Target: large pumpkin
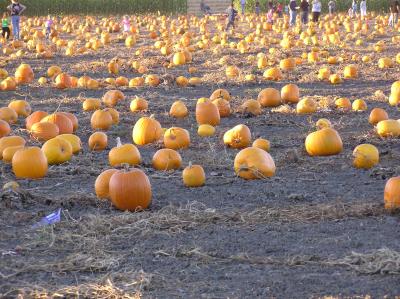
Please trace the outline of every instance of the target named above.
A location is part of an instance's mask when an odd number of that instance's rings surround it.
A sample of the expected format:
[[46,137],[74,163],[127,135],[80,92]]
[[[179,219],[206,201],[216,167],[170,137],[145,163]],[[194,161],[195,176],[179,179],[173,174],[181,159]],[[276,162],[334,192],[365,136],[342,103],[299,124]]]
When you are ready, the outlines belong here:
[[379,163],[379,153],[378,149],[374,146],[370,144],[361,144],[356,147],[353,152],[353,158],[354,156],[353,165],[357,168],[369,169]]
[[108,111],[104,110],[97,110],[92,114],[91,119],[91,125],[92,129],[97,130],[105,130],[105,131],[110,129],[113,123],[113,120],[111,115]]
[[12,159],[12,168],[14,173],[17,178],[32,179],[36,179],[43,178],[47,173],[48,167],[47,160],[45,155],[40,148],[36,147],[28,147],[19,150],[15,153]]
[[138,120],[134,126],[132,133],[132,137],[135,144],[139,145],[143,145],[147,144],[152,143],[160,139],[162,135],[162,129],[160,123],[152,117],[143,117]]
[[170,116],[177,118],[185,118],[188,114],[188,110],[186,106],[182,101],[178,100],[179,101],[175,101],[172,105],[169,112]]
[[234,169],[237,175],[245,179],[257,179],[269,177],[274,176],[276,168],[273,158],[271,157],[269,153],[259,148],[253,147],[249,147],[241,150],[236,156],[234,162]]
[[236,126],[229,130],[224,134],[223,139],[224,144],[230,146],[228,147],[237,148],[243,148],[249,146],[251,141],[251,134],[250,129],[245,125],[241,124]]
[[30,115],[31,113],[31,109],[30,105],[27,101],[23,100],[14,100],[9,103],[8,107],[14,110],[18,115],[19,116],[26,117]]
[[172,127],[167,130],[164,134],[164,138],[163,139],[165,147],[171,149],[178,150],[176,149],[181,149],[189,147],[190,143],[190,137],[189,132],[185,129],[177,127]]
[[203,102],[197,103],[196,108],[196,120],[199,125],[204,124],[208,124],[214,126],[219,125],[220,121],[220,116],[219,111],[216,105],[215,105],[210,101],[207,101]]
[[152,159],[152,164],[155,169],[160,170],[166,171],[169,170],[178,169],[181,167],[182,159],[179,153],[174,150],[164,148],[166,149],[161,149],[157,151],[154,155]]
[[4,107],[0,108],[0,119],[5,121],[9,123],[9,124],[13,124],[17,122],[18,118],[18,114],[12,109],[8,107]]
[[59,129],[57,125],[53,123],[47,122],[37,122],[31,126],[30,132],[32,136],[40,141],[46,141],[55,137],[59,134]]
[[331,128],[325,128],[309,134],[305,141],[305,145],[307,153],[311,156],[324,156],[335,155],[341,152],[343,148],[343,146],[341,138],[337,131]]
[[152,194],[150,181],[144,172],[138,169],[134,169],[127,171],[118,171],[111,176],[109,183],[109,195],[111,200],[115,207],[121,210],[126,210],[133,211],[145,209],[150,205]]
[[375,108],[371,110],[369,117],[369,123],[373,125],[375,125],[381,121],[383,120],[387,120],[389,117],[387,113],[384,109],[380,108]]
[[73,154],[75,154],[79,153],[82,147],[82,144],[80,139],[77,135],[71,134],[61,134],[56,137],[64,140],[70,143],[71,145]]
[[54,138],[45,142],[42,147],[42,151],[43,151],[47,159],[49,165],[58,164],[60,164],[66,162],[70,160],[73,154],[73,152],[72,145],[67,141],[63,139],[59,138]]
[[379,121],[376,128],[377,130],[378,135],[382,137],[399,137],[400,135],[400,122],[396,120],[390,119]]

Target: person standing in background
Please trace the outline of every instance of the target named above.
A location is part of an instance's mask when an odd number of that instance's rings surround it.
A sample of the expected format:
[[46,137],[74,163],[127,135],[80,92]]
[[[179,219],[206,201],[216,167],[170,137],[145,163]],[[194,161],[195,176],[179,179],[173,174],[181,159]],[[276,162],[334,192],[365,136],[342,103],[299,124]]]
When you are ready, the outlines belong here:
[[358,8],[357,1],[355,0],[353,0],[351,10],[352,8],[352,17],[357,17],[358,15]]
[[8,14],[6,12],[3,14],[2,23],[2,37],[4,38],[4,42],[9,39],[10,35],[9,21]]
[[255,12],[258,17],[260,13],[260,2],[257,0],[255,4]]
[[298,7],[297,6],[296,0],[290,0],[289,7],[289,20],[290,26],[295,26],[296,22],[297,12]]
[[26,8],[25,6],[19,3],[19,0],[11,0],[11,4],[7,8],[10,12],[12,25],[13,29],[13,33],[14,39],[19,39],[20,37],[20,16]]
[[334,13],[336,8],[336,4],[335,0],[331,0],[328,2],[328,6],[329,14],[331,17]]
[[306,25],[308,22],[309,18],[308,13],[309,15],[309,8],[310,6],[308,0],[302,0],[300,4],[301,18],[302,24]]
[[46,37],[46,39],[49,39],[50,37],[53,24],[53,20],[51,16],[52,15],[48,15],[48,17],[45,23]]
[[312,18],[314,23],[315,23],[319,22],[319,18],[321,13],[322,8],[322,4],[321,4],[320,0],[314,0],[312,4],[312,14],[313,18]]
[[366,17],[367,13],[367,9],[366,0],[361,0],[360,5],[360,12],[361,20],[364,20]]
[[232,2],[226,11],[227,15],[227,25],[225,30],[228,30],[231,25],[234,29],[235,28],[235,24],[234,24],[236,16],[238,13],[234,8],[233,0]]
[[398,20],[398,14],[400,10],[400,4],[399,0],[393,0],[390,5],[389,8],[390,12],[389,25],[390,26],[394,28],[396,24],[397,26]]
[[244,15],[245,13],[246,0],[241,0],[240,4],[241,2],[241,14]]
[[283,7],[282,3],[278,2],[276,10],[279,18],[282,18],[283,14]]

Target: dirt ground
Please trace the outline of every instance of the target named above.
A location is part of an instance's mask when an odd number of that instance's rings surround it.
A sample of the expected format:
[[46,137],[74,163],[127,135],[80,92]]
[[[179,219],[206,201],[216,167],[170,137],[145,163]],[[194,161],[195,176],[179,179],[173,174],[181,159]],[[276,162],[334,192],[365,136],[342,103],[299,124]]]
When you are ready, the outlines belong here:
[[[194,75],[205,78],[200,86],[180,88],[166,83],[158,87],[120,88],[128,98],[117,106],[121,119],[120,124],[108,131],[109,149],[116,145],[116,138],[120,137],[123,143],[132,143],[132,127],[140,116],[154,114],[163,127],[180,126],[190,131],[191,148],[180,151],[185,167],[190,161],[203,165],[207,175],[206,186],[199,188],[184,188],[180,171],[160,172],[151,168],[151,158],[161,144],[139,147],[144,162],[141,167],[151,179],[153,200],[150,210],[138,213],[120,212],[108,202],[97,199],[94,193],[94,182],[99,173],[108,168],[108,151],[90,153],[86,142],[91,133],[90,114],[81,110],[84,97],[101,98],[107,89],[91,90],[74,89],[63,91],[35,84],[21,87],[15,92],[0,92],[1,107],[14,98],[27,98],[34,110],[71,112],[78,116],[80,127],[77,132],[83,143],[83,151],[66,164],[51,167],[45,180],[17,180],[21,187],[17,191],[3,190],[0,194],[0,297],[13,298],[21,294],[27,298],[50,296],[72,298],[286,298],[352,297],[393,298],[400,295],[400,219],[398,213],[388,213],[383,208],[383,188],[387,179],[400,173],[400,149],[398,139],[380,139],[368,121],[369,111],[375,107],[385,108],[392,119],[400,118],[400,112],[386,103],[391,84],[398,79],[400,65],[383,71],[376,66],[379,57],[396,55],[399,48],[389,42],[394,33],[367,42],[367,46],[355,47],[352,41],[349,48],[325,47],[333,55],[372,54],[373,63],[360,67],[360,76],[336,86],[317,80],[317,72],[326,62],[312,65],[306,62],[277,82],[263,81],[261,72],[244,58],[266,50],[256,47],[244,55],[226,48],[217,56],[210,50],[193,54],[194,64],[200,70]],[[198,137],[194,111],[197,98],[209,96],[216,88],[227,88],[233,96],[231,104],[235,110],[245,99],[256,99],[260,90],[267,87],[280,88],[288,83],[296,83],[300,87],[301,95],[331,101],[338,97],[361,98],[369,104],[367,112],[345,112],[329,107],[311,115],[297,115],[291,108],[263,109],[262,115],[255,117],[235,113],[228,118],[223,118],[215,136],[206,138]],[[253,136],[267,138],[271,143],[271,154],[277,166],[276,175],[270,179],[249,181],[236,177],[232,167],[236,150],[225,148],[221,139],[226,130],[240,123],[247,124]],[[143,27],[137,46],[127,50],[121,41],[99,51],[70,57],[59,54],[52,60],[35,59],[32,53],[22,60],[31,65],[37,78],[45,73],[49,65],[58,64],[66,72],[78,77],[86,74],[97,79],[107,78],[106,63],[115,56],[127,61],[136,59],[133,53],[137,47],[150,45]],[[328,118],[341,135],[345,150],[339,155],[328,157],[309,157],[304,148],[305,137],[315,129],[314,122],[323,117]],[[379,165],[367,171],[352,168],[352,150],[360,143],[371,143],[378,147],[381,159]],[[157,50],[147,49],[146,58],[139,57],[153,73],[189,76],[187,66],[168,69],[162,67],[163,58]],[[253,83],[225,79],[225,67],[218,64],[218,59],[225,55],[245,72],[253,72],[259,78]],[[169,107],[177,99],[183,100],[190,110],[189,117],[179,121],[168,116]],[[61,223],[33,230],[32,224],[61,207]],[[137,95],[149,100],[149,111],[134,114],[129,111],[130,99]],[[15,180],[10,166],[1,162],[1,184]],[[370,46],[382,38],[389,46],[384,53],[374,53]],[[23,120],[13,127],[14,134],[28,137]],[[13,74],[21,59],[3,62],[6,69]],[[128,65],[121,74],[131,78],[137,75]],[[331,69],[340,71],[352,61],[346,60]],[[310,47],[292,50],[292,55],[298,56]],[[376,95],[375,90],[382,90],[385,96]],[[39,145],[35,140],[28,144]]]

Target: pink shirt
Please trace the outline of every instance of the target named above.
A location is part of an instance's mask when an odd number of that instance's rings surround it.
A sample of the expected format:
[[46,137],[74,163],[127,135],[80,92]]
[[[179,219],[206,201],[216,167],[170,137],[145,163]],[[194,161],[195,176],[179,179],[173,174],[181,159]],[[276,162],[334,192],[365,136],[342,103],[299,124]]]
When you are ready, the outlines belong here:
[[45,27],[48,28],[52,26],[53,24],[53,20],[52,19],[48,19],[45,23]]
[[122,22],[124,29],[125,32],[130,31],[130,21],[125,19],[122,21]]

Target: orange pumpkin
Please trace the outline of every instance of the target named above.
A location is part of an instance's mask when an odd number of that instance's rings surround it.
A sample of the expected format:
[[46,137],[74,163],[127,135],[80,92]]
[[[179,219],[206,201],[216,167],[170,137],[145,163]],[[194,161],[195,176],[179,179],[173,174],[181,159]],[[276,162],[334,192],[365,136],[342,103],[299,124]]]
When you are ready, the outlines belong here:
[[37,179],[42,178],[47,175],[48,166],[47,159],[45,155],[39,147],[29,147],[18,150],[13,156],[12,161],[12,168],[14,173],[17,178],[32,179]]
[[102,110],[97,110],[92,114],[91,119],[91,125],[92,129],[97,130],[95,129],[104,130],[109,130],[113,124],[113,120],[111,115],[108,111]]
[[0,138],[1,138],[8,135],[10,133],[11,129],[8,123],[9,122],[3,121],[5,120],[0,120]]
[[210,99],[212,101],[216,99],[222,98],[227,101],[229,101],[231,100],[231,96],[229,92],[225,89],[217,89],[211,94]]
[[393,177],[389,179],[386,183],[384,191],[384,201],[385,209],[391,210],[398,209],[400,208],[400,178],[398,175],[397,177]]
[[260,92],[258,96],[258,100],[260,103],[262,107],[276,107],[282,104],[281,96],[279,90],[278,90],[274,88],[265,88]]
[[191,163],[183,170],[182,175],[183,181],[185,186],[190,187],[199,187],[204,185],[206,179],[204,170],[202,166],[198,165],[192,165]]
[[229,101],[226,100],[222,98],[217,98],[211,102],[217,106],[220,116],[221,117],[227,117],[231,114],[231,110],[230,106]]
[[234,169],[237,175],[245,179],[257,179],[269,177],[274,176],[276,168],[273,158],[271,157],[269,153],[259,148],[253,147],[247,147],[249,148],[242,149],[236,156],[234,160]]
[[117,102],[124,100],[125,98],[124,94],[121,91],[117,90],[109,90],[104,94],[102,99],[104,104],[109,107],[113,107],[119,103]]
[[48,113],[43,111],[36,111],[31,114],[25,119],[26,128],[29,132],[31,129],[32,125],[36,123],[41,121],[44,117],[48,116]]
[[340,136],[337,131],[329,127],[317,131],[309,134],[305,140],[305,144],[306,150],[310,156],[326,156],[339,154],[343,148],[343,144]]
[[58,126],[54,123],[46,122],[37,122],[31,126],[30,132],[32,136],[40,141],[46,141],[55,137],[59,134],[59,130]]
[[12,109],[8,107],[4,107],[0,108],[0,120],[3,120],[9,123],[9,124],[13,124],[17,122],[18,118],[18,114]]
[[32,68],[27,64],[21,64],[16,70],[15,75],[15,79],[17,83],[18,84],[22,84],[31,83],[34,79],[34,74]]
[[31,109],[30,105],[27,101],[23,100],[14,100],[9,103],[8,107],[14,110],[18,115],[19,116],[27,117],[28,116],[31,114]]
[[135,145],[131,144],[125,144],[123,145],[118,145],[118,146],[111,149],[109,153],[109,162],[111,166],[116,167],[114,166],[119,166],[123,164],[127,164],[133,166],[137,165],[141,163],[141,156],[139,151]]
[[160,123],[152,117],[143,117],[138,120],[134,126],[132,133],[132,137],[135,144],[139,145],[143,145],[147,144],[152,143],[160,139],[162,135],[162,129]]
[[170,116],[177,118],[185,118],[188,114],[188,110],[185,104],[181,101],[175,101],[172,105],[169,112]]
[[281,90],[281,98],[284,103],[298,103],[300,95],[299,94],[299,89],[297,85],[293,84],[286,84]]
[[109,183],[112,175],[119,171],[116,169],[109,169],[104,171],[96,178],[95,185],[95,192],[98,198],[104,199],[108,199],[110,198],[109,189]]
[[380,108],[375,108],[371,110],[369,117],[369,123],[373,125],[375,125],[380,122],[380,121],[389,119],[389,117],[387,113],[384,109]]
[[72,134],[73,132],[73,125],[69,118],[66,116],[60,113],[55,113],[47,116],[42,119],[41,122],[48,122],[53,123],[57,125],[59,129],[59,134]]
[[224,134],[223,139],[224,144],[230,147],[235,148],[243,148],[249,146],[251,141],[251,134],[250,129],[245,125],[241,124],[236,126],[229,130]]
[[204,101],[206,102],[197,103],[196,108],[196,120],[199,125],[204,124],[208,124],[214,126],[219,125],[220,121],[220,116],[219,111],[216,105],[209,101]]
[[130,105],[130,109],[132,112],[143,111],[148,109],[148,102],[143,98],[136,97],[136,98],[131,101]]
[[62,73],[58,74],[55,80],[55,87],[59,89],[65,89],[70,88],[74,85],[73,84],[71,77],[67,74],[65,73]]
[[24,146],[26,142],[25,141],[22,137],[18,136],[7,136],[0,138],[0,159],[2,159],[2,153],[5,148],[12,146]]
[[95,151],[101,151],[105,149],[107,147],[108,143],[108,139],[106,134],[102,132],[95,132],[89,137],[88,144],[90,150]]
[[174,150],[166,148],[165,149],[161,149],[157,151],[154,155],[152,159],[152,164],[155,169],[164,171],[177,169],[181,167],[182,159],[179,153]]
[[188,148],[190,144],[190,136],[188,131],[182,128],[176,127],[172,127],[167,130],[164,134],[164,138],[163,139],[165,147],[171,149],[177,150],[178,149]]

